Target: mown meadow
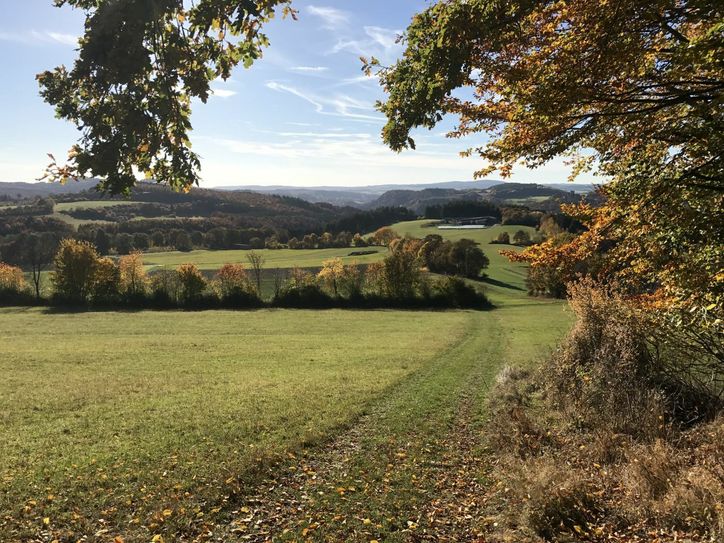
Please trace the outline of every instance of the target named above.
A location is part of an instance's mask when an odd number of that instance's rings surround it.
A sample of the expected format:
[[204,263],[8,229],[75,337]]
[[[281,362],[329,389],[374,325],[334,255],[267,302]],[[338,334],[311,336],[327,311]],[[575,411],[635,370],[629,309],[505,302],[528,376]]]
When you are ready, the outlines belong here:
[[[0,310],[3,380],[0,384],[0,476],[2,480],[0,540],[18,541],[31,539],[69,541],[88,534],[101,541],[200,540],[211,534],[226,540],[290,540],[313,536],[319,540],[402,541],[439,530],[435,515],[426,514],[442,475],[439,467],[453,448],[473,453],[482,443],[455,444],[464,428],[474,432],[483,419],[485,394],[499,368],[508,363],[531,364],[545,356],[571,322],[562,302],[528,298],[523,288],[524,268],[497,255],[500,246],[487,244],[500,230],[440,231],[417,222],[394,225],[399,232],[419,236],[439,231],[443,236],[477,237],[491,261],[486,280],[472,283],[489,293],[498,307],[493,311],[374,311],[320,310],[66,312],[49,308],[7,308]],[[304,265],[309,254],[325,251],[284,251],[291,265]],[[206,262],[227,262],[230,255],[206,251]],[[485,475],[472,465],[469,476],[476,480]]]

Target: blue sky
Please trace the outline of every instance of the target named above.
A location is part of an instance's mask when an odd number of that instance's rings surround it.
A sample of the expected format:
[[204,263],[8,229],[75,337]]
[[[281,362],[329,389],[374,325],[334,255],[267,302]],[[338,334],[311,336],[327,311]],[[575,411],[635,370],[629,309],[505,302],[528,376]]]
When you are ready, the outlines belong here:
[[[395,154],[381,143],[379,133],[385,121],[373,106],[383,96],[374,79],[362,77],[359,55],[376,56],[385,63],[391,63],[402,52],[394,37],[406,27],[414,13],[428,5],[424,0],[318,0],[293,2],[300,15],[298,21],[276,20],[266,29],[272,45],[251,69],[237,68],[231,80],[213,84],[215,94],[206,105],[196,104],[192,117],[194,150],[202,156],[203,186],[252,184],[317,185],[364,185],[394,183],[419,183],[469,179],[482,162],[474,158],[462,159],[457,154],[473,141],[447,140],[443,133],[453,124],[450,119],[432,131],[417,132],[418,150]],[[54,118],[53,110],[39,98],[35,74],[61,64],[72,65],[76,38],[82,33],[83,13],[67,7],[60,9],[53,7],[51,0],[0,0],[0,69],[5,81],[0,87],[0,181],[31,181],[40,176],[50,152],[63,157],[75,140],[77,132],[72,125]],[[564,182],[568,171],[560,160],[535,170],[517,169],[512,180],[522,182]]]

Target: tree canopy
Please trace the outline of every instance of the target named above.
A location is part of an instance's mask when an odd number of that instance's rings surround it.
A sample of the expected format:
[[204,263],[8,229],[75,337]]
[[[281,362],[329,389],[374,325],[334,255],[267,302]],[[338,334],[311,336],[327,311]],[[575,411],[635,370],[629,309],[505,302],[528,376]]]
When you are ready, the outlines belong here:
[[[393,150],[414,148],[413,128],[433,128],[448,113],[460,118],[451,136],[489,135],[488,143],[463,152],[480,156],[485,165],[476,174],[485,175],[497,170],[507,177],[518,162],[535,167],[563,154],[574,162],[573,175],[591,168],[605,177],[606,205],[599,209],[581,208],[577,213],[590,229],[574,248],[565,248],[568,256],[599,250],[604,242],[616,245],[609,254],[627,278],[663,292],[674,304],[688,304],[698,311],[721,311],[723,274],[724,112],[724,28],[721,3],[713,0],[558,0],[554,1],[446,0],[433,4],[414,18],[403,39],[406,47],[402,60],[378,73],[388,98],[378,106],[388,119],[382,135]],[[370,71],[380,64],[373,59],[366,68]]]
[[261,28],[280,11],[285,16],[296,16],[288,0],[196,0],[189,9],[182,0],[54,0],[56,7],[69,6],[85,11],[85,34],[80,38],[77,58],[71,70],[63,66],[37,75],[42,97],[56,109],[57,116],[75,123],[81,133],[78,143],[70,150],[67,163],[58,162],[53,155],[45,177],[62,182],[85,176],[99,177],[101,188],[112,193],[127,193],[134,184],[138,173],[185,191],[198,182],[200,162],[189,141],[191,104],[193,98],[206,102],[210,93],[210,83],[218,78],[227,79],[234,67],[240,63],[247,67],[260,57],[269,40]]

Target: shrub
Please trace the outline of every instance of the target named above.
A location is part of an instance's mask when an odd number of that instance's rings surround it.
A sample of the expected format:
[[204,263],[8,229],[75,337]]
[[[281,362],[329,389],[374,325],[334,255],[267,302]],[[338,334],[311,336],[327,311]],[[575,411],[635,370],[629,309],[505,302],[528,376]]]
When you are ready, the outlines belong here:
[[144,296],[147,290],[149,281],[143,265],[142,253],[136,251],[128,255],[121,257],[118,264],[119,270],[119,289],[122,294],[131,299],[137,299]]
[[434,294],[440,301],[440,305],[444,307],[467,309],[479,309],[489,307],[490,303],[482,292],[480,292],[460,278],[456,277],[446,277],[439,280],[436,284],[434,290]]
[[244,266],[240,264],[225,264],[217,273],[215,277],[216,286],[222,299],[243,293],[252,293],[254,289]]
[[202,296],[206,287],[206,282],[198,267],[194,264],[187,263],[180,266],[177,270],[179,285],[179,300],[184,304],[188,305],[198,302]]
[[59,301],[64,302],[83,304],[88,301],[92,291],[96,268],[99,258],[95,248],[91,243],[72,239],[64,239],[61,244],[54,260],[55,269],[51,277],[55,288],[55,296]]
[[304,284],[294,287],[294,286],[281,290],[278,296],[274,297],[273,304],[280,307],[297,308],[326,308],[335,306],[335,300],[327,294],[318,286],[314,284]]
[[502,244],[510,244],[510,237],[508,232],[501,232],[495,241],[495,243]]
[[113,260],[104,256],[96,261],[94,268],[90,298],[93,303],[99,305],[110,305],[118,303],[120,295],[119,287],[120,283],[120,270]]
[[339,285],[344,273],[344,265],[339,257],[333,259],[324,261],[322,268],[317,275],[316,279],[332,296],[337,297],[339,296]]
[[26,304],[31,302],[32,298],[22,270],[20,268],[0,262],[0,303],[15,304],[15,303]]
[[529,245],[531,241],[530,236],[526,231],[522,230],[518,230],[513,237],[513,243],[517,245]]
[[179,302],[181,292],[179,276],[176,270],[172,270],[164,268],[153,273],[150,280],[151,298],[154,305],[161,307],[165,307],[174,305]]
[[20,268],[0,262],[0,292],[7,292],[18,293],[24,291],[27,287],[23,272]]

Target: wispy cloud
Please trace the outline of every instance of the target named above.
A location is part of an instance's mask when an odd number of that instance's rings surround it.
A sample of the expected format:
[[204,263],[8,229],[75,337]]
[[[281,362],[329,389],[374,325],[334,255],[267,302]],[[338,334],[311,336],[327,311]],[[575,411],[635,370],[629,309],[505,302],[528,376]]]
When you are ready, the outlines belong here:
[[332,55],[343,51],[348,51],[356,55],[369,55],[378,56],[384,58],[389,58],[396,55],[403,47],[397,42],[401,31],[374,26],[364,26],[365,37],[360,39],[352,39],[340,38],[335,45],[330,51]]
[[334,168],[428,168],[459,168],[465,164],[472,169],[470,161],[460,158],[448,149],[439,149],[423,145],[415,153],[397,154],[389,150],[379,139],[377,135],[361,132],[275,132],[271,141],[261,141],[257,138],[247,139],[208,137],[201,138],[204,144],[210,144],[217,148],[225,149],[234,154],[244,155],[258,159],[263,158],[288,161],[292,164],[307,164],[310,160]]
[[7,41],[24,44],[40,44],[57,43],[65,45],[76,46],[78,43],[78,37],[70,34],[48,31],[43,32],[33,30],[24,32],[0,32],[0,41]]
[[372,115],[363,112],[373,113],[374,109],[371,103],[365,102],[343,94],[337,94],[331,97],[320,96],[279,82],[271,81],[265,85],[270,89],[280,92],[291,94],[311,104],[319,114],[343,117],[359,121],[379,123],[383,121],[382,117]]
[[222,98],[228,98],[233,96],[237,94],[237,92],[232,90],[226,89],[212,89],[213,95]]
[[296,66],[289,69],[292,71],[306,73],[320,73],[326,72],[330,69],[325,66]]
[[349,21],[349,15],[343,11],[335,8],[324,6],[318,6],[310,5],[307,9],[308,13],[322,19],[325,27],[335,29],[345,24]]

